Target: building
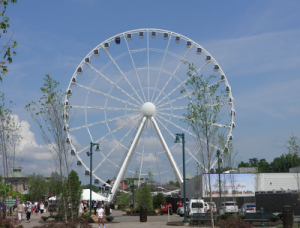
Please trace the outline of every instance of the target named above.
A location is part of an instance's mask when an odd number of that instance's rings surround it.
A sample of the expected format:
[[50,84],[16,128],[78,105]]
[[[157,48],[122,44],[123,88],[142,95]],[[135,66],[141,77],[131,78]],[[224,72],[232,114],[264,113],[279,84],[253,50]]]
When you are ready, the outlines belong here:
[[8,176],[4,178],[6,184],[12,186],[12,190],[17,192],[22,193],[26,190],[27,190],[27,178],[28,178],[27,174],[23,173],[22,170],[23,168],[17,165],[13,167],[12,168],[12,172],[8,174]]

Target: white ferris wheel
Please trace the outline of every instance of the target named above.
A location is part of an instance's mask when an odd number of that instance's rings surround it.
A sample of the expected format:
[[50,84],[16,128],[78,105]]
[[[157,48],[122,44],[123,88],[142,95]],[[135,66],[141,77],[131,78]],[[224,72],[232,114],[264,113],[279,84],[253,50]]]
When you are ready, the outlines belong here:
[[[69,83],[65,100],[65,130],[68,136],[67,141],[71,146],[71,155],[77,157],[77,165],[85,168],[85,173],[89,176],[90,171],[89,161],[86,152],[90,147],[90,142],[99,143],[101,151],[93,154],[93,174],[95,184],[106,183],[106,179],[115,177],[115,184],[111,185],[111,194],[107,200],[112,201],[125,175],[139,177],[139,186],[150,171],[160,183],[174,174],[180,185],[183,181],[181,145],[174,144],[175,133],[186,133],[186,163],[190,163],[189,169],[193,169],[195,162],[201,163],[197,157],[197,149],[193,145],[195,135],[187,124],[183,122],[183,114],[187,113],[188,99],[192,91],[181,94],[180,90],[188,79],[188,67],[184,60],[194,64],[198,73],[204,76],[219,75],[212,84],[220,83],[220,92],[225,91],[228,95],[228,102],[222,106],[221,110],[226,116],[216,125],[226,130],[227,140],[224,146],[233,139],[231,132],[235,128],[234,119],[235,114],[234,101],[227,78],[221,67],[209,52],[196,42],[180,34],[171,31],[147,28],[134,30],[121,33],[106,40],[98,45],[84,57],[76,69]],[[67,113],[70,107],[72,114]]]

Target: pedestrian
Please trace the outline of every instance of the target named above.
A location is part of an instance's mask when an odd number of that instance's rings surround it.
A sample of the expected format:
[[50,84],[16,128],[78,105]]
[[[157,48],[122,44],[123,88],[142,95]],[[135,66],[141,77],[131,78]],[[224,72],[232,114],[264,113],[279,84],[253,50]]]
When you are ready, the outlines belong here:
[[84,208],[81,200],[79,201],[78,212],[78,217],[81,217],[83,213],[83,208]]
[[100,204],[99,203],[99,208],[97,209],[97,213],[99,228],[101,227],[101,222],[103,226],[103,228],[105,228],[105,225],[103,219],[104,221],[104,210],[102,205]]
[[84,211],[86,211],[87,206],[87,202],[85,201],[83,205],[84,205]]
[[37,201],[35,204],[35,211],[36,215],[38,215],[39,209],[39,205]]
[[33,205],[32,204],[31,202],[28,202],[28,206],[26,211],[27,219],[27,223],[30,223],[30,219]]
[[93,205],[95,216],[96,214],[97,206],[97,202],[95,201],[94,201]]
[[21,224],[22,216],[22,212],[23,214],[25,209],[22,202],[19,202],[18,206],[17,206],[18,220]]
[[40,206],[40,213],[43,214],[45,206],[43,203],[43,201],[41,201]]

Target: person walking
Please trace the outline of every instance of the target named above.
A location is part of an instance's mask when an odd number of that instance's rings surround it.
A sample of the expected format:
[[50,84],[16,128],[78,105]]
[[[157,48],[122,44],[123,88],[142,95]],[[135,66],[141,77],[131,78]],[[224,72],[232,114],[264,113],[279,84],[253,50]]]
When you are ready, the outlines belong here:
[[45,206],[44,207],[43,201],[41,201],[40,206],[40,210],[41,216],[43,214]]
[[99,203],[99,208],[97,209],[97,213],[99,228],[101,227],[101,223],[103,224],[103,228],[105,228],[105,225],[103,219],[104,221],[104,210],[102,205],[100,204]]
[[18,220],[21,224],[22,218],[22,213],[24,213],[25,207],[24,209],[23,203],[19,201],[19,203],[17,207],[18,219]]
[[79,201],[78,212],[78,217],[81,217],[82,216],[84,207],[81,200]]
[[32,204],[31,202],[28,202],[27,210],[26,211],[27,219],[27,223],[30,223],[30,219],[33,205]]
[[97,202],[95,200],[93,203],[94,212],[96,216],[97,205]]

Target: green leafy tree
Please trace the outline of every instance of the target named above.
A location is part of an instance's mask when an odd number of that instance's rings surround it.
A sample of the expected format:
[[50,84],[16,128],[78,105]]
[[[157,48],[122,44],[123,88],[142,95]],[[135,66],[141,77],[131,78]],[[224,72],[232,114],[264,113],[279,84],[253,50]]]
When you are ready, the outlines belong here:
[[[215,75],[204,77],[197,72],[199,72],[193,64],[188,62],[183,62],[188,65],[188,71],[187,73],[188,79],[181,91],[182,94],[186,94],[188,90],[192,92],[188,98],[189,101],[187,109],[187,113],[184,117],[184,121],[191,127],[196,137],[196,146],[199,150],[197,155],[201,163],[197,164],[204,172],[208,172],[208,178],[207,183],[209,191],[210,202],[212,202],[212,185],[210,177],[210,170],[216,157],[216,151],[215,147],[219,145],[219,135],[224,134],[224,129],[220,129],[217,125],[221,118],[221,108],[225,101],[226,96],[220,88],[219,83],[212,83],[211,81],[215,79]],[[211,221],[212,227],[214,227],[213,214],[211,210]],[[219,90],[221,90],[219,94]]]
[[171,185],[179,187],[181,186],[179,184],[178,181],[175,181],[171,180],[165,184],[170,185]]
[[71,204],[73,208],[73,213],[77,214],[78,211],[77,208],[79,204],[79,200],[81,199],[82,191],[81,185],[81,181],[79,181],[79,178],[77,172],[76,173],[73,169],[68,176],[68,181],[72,187],[70,188],[69,189],[68,196],[71,202]]
[[166,202],[165,196],[161,193],[159,193],[153,197],[153,204],[154,208],[160,208],[161,204],[164,202]]
[[130,197],[129,193],[121,192],[121,191],[117,193],[117,203],[119,206],[119,208],[121,208],[129,204],[129,201]]
[[[65,178],[70,172],[70,168],[74,159],[69,155],[68,151],[69,147],[66,141],[67,137],[67,133],[63,130],[65,123],[63,118],[67,119],[67,114],[70,108],[68,105],[65,112],[64,105],[64,99],[66,94],[59,89],[58,88],[59,83],[53,79],[48,75],[45,76],[43,85],[40,89],[42,93],[42,96],[37,102],[33,101],[26,105],[25,109],[30,112],[32,119],[38,124],[40,131],[42,137],[50,152],[57,167],[57,170],[60,176],[61,189],[62,189],[61,203],[64,215],[65,224],[67,221],[67,213],[69,205],[66,198],[64,193],[69,191],[64,188],[71,188],[71,185],[65,183]],[[73,207],[71,204],[71,214],[73,217]]]
[[43,175],[42,174],[38,174],[34,173],[30,175],[29,175],[27,180],[28,186],[28,196],[29,196],[31,200],[38,201],[45,196],[48,192],[47,184]]
[[[1,61],[0,64],[1,71],[0,74],[0,82],[2,82],[2,76],[8,72],[8,69],[7,64],[13,63],[12,62],[12,55],[16,55],[16,51],[11,51],[18,46],[17,42],[11,38],[14,35],[11,35],[6,42],[2,47],[1,51],[0,49],[0,54],[4,53],[3,57],[4,61]],[[10,28],[9,19],[10,18],[5,15],[5,13],[7,9],[8,3],[13,3],[13,4],[17,2],[17,0],[1,0],[0,2],[0,6],[2,10],[0,12],[1,20],[0,25],[3,33],[2,37],[6,37],[7,36],[3,36],[7,34],[7,29]]]
[[146,205],[148,211],[153,211],[153,203],[151,194],[150,189],[148,186],[144,186],[143,188],[140,188],[136,191],[137,193],[138,207],[140,208],[141,205]]

